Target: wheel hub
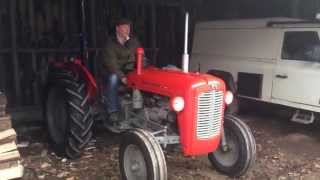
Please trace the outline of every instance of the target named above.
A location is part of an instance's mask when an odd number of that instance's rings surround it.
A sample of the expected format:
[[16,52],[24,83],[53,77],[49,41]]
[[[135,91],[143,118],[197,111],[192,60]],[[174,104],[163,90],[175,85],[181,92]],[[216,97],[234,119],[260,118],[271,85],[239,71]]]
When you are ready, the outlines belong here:
[[222,146],[221,147],[221,151],[225,153],[231,151],[232,149],[231,150],[230,146],[226,145]]
[[135,160],[132,164],[131,169],[133,172],[137,172],[140,168],[141,165],[137,162]]
[[139,148],[139,147],[133,144],[132,144],[128,146],[127,147],[124,153],[124,161],[125,177],[126,175],[127,179],[134,180],[147,180],[147,169],[146,162],[145,162],[143,154]]
[[236,141],[236,139],[233,135],[229,134],[228,136],[227,134],[228,144],[219,148],[219,150],[214,153],[214,155],[218,161],[226,167],[231,166],[237,161],[239,154],[239,150],[240,152],[238,145]]

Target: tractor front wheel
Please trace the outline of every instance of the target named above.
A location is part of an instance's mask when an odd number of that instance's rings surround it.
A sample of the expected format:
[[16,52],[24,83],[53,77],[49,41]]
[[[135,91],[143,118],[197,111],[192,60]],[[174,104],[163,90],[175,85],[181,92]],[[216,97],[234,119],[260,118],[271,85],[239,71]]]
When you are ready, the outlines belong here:
[[144,130],[140,129],[133,129],[125,134],[123,137],[123,140],[120,146],[120,156],[119,154],[121,176],[123,180],[167,180],[167,170],[165,158],[161,147],[154,137],[148,132]]
[[231,115],[226,114],[224,121],[224,129],[226,144],[223,148],[220,143],[220,146],[215,152],[209,153],[208,157],[211,163],[216,169],[216,170],[225,174],[232,177],[238,177],[242,175],[248,171],[253,165],[255,161],[256,157],[256,145],[255,140],[250,129],[243,121],[236,117]]

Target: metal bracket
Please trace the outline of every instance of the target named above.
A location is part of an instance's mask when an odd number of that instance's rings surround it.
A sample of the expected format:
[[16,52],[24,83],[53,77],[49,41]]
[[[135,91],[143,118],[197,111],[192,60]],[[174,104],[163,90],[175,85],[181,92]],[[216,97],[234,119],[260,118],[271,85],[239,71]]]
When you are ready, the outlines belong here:
[[[168,136],[167,130],[167,126],[165,126],[164,129],[154,132],[152,134],[159,143],[159,144],[163,145],[163,146],[165,149],[168,144],[176,144],[180,143],[180,139],[178,135],[170,135]],[[163,135],[160,135],[161,134]]]

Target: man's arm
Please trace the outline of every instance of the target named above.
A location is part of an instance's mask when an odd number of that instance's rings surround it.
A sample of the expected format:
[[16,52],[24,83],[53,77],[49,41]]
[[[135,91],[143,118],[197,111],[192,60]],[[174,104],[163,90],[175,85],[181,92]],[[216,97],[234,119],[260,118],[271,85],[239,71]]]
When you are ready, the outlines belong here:
[[114,47],[110,46],[112,45],[107,45],[103,53],[104,53],[104,65],[108,72],[112,73],[116,73],[121,79],[124,75],[124,74],[120,69],[119,65],[118,65],[116,53]]

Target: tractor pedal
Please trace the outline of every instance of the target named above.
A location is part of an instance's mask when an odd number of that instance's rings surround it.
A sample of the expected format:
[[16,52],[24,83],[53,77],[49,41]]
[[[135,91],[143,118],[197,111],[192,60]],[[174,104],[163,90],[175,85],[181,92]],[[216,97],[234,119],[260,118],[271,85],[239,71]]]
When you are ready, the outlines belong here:
[[132,128],[132,126],[131,126],[125,122],[120,122],[116,124],[116,128],[118,128],[120,130],[127,130]]
[[291,121],[298,123],[305,124],[310,124],[314,122],[315,118],[315,116],[313,112],[304,111],[298,110],[296,110],[295,114],[292,116]]
[[104,127],[111,132],[116,133],[121,133],[129,129],[127,128],[117,126],[119,125],[111,124],[104,124]]

